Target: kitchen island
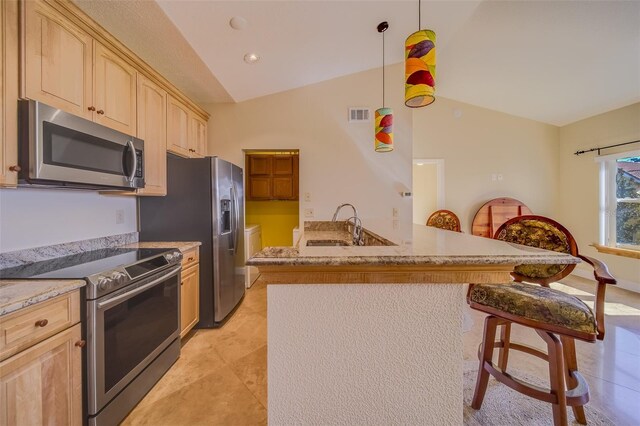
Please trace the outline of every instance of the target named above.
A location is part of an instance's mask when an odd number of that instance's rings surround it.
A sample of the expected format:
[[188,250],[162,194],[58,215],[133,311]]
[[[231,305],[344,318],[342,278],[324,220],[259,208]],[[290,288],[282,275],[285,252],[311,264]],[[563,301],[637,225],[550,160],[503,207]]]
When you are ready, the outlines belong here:
[[[256,254],[247,264],[259,267],[261,280],[268,284],[268,365],[269,423],[274,425],[289,424],[462,424],[463,383],[462,358],[462,324],[465,283],[508,283],[514,266],[521,264],[572,264],[580,261],[572,256],[418,225],[404,232],[380,233],[389,237],[391,241],[372,233],[368,234],[370,246],[351,246],[351,233],[332,222],[309,222],[296,247],[270,247]],[[336,246],[317,246],[324,243]]]

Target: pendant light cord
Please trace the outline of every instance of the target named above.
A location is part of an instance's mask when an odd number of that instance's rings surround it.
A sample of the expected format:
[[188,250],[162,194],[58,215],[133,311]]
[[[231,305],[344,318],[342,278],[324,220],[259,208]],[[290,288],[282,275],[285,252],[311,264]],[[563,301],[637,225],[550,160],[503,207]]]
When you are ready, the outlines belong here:
[[383,41],[382,52],[382,64],[383,84],[383,100],[382,105],[383,103],[383,108],[385,108],[385,49],[384,36],[384,32],[382,32]]
[[419,22],[418,30],[422,29],[421,28],[421,0],[419,0],[419,14],[418,18]]

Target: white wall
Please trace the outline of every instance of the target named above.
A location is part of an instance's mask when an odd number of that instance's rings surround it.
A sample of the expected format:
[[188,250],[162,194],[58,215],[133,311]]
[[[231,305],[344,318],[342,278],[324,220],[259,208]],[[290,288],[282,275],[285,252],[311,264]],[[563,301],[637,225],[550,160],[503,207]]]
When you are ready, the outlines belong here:
[[[640,292],[640,260],[601,253],[588,245],[598,242],[599,234],[599,165],[594,159],[597,154],[592,153],[575,156],[574,152],[595,147],[640,140],[640,102],[636,104],[601,114],[560,128],[560,154],[559,216],[562,222],[573,233],[583,254],[595,257],[605,262],[614,276],[621,281],[620,286]],[[638,149],[638,145],[631,145],[601,152],[604,154],[610,154]],[[587,271],[586,266],[582,270]]]
[[[243,149],[300,149],[300,221],[305,221],[304,210],[310,208],[314,210],[314,220],[329,220],[338,204],[349,202],[357,207],[366,227],[368,219],[383,219],[392,222],[392,207],[398,208],[400,223],[412,223],[412,201],[410,197],[402,198],[399,192],[411,189],[412,133],[412,112],[403,104],[403,63],[387,68],[387,106],[394,108],[394,135],[395,151],[388,153],[374,153],[374,123],[348,124],[347,119],[349,107],[369,106],[373,111],[382,106],[382,81],[381,69],[362,72],[293,90],[235,104],[214,104],[207,107],[211,115],[208,131],[210,153],[244,166]],[[305,203],[302,195],[307,192],[311,194],[311,201]]]
[[[461,219],[463,231],[470,233],[473,217],[484,202],[497,197],[511,197],[521,200],[536,214],[553,217],[557,216],[558,206],[558,127],[439,97],[434,103],[424,108],[414,110],[413,123],[414,158],[435,158],[444,159],[445,169],[445,204],[443,208],[453,211]],[[492,174],[501,174],[504,180],[492,181]]]
[[[137,231],[136,201],[134,196],[108,196],[100,195],[96,192],[84,191],[22,188],[0,190],[0,252],[5,252],[126,233]],[[124,223],[116,225],[116,213],[120,209],[124,216]]]

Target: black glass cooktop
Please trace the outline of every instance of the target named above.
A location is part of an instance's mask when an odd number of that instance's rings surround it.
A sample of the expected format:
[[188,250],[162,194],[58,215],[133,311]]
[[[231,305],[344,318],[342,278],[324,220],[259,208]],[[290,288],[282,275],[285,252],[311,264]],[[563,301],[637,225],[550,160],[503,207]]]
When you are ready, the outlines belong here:
[[27,264],[0,270],[0,279],[81,279],[95,274],[107,272],[119,267],[128,266],[140,261],[171,250],[172,249],[164,249],[105,248]]

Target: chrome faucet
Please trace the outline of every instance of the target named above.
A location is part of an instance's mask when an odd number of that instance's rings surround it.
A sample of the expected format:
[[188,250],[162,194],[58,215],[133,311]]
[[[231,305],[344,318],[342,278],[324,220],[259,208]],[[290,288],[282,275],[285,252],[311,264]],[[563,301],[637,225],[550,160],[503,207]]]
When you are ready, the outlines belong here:
[[347,206],[352,208],[354,213],[354,217],[358,217],[357,209],[352,204],[346,203],[338,206],[333,216],[332,221],[335,222],[340,211],[343,207],[347,207]]
[[363,236],[361,219],[359,219],[357,209],[352,204],[346,203],[338,206],[333,216],[332,221],[335,222],[340,211],[344,207],[350,207],[353,209],[354,215],[347,219],[347,223],[351,223],[350,220],[353,219],[353,224],[352,239],[354,245],[362,245],[363,240],[362,237]]

